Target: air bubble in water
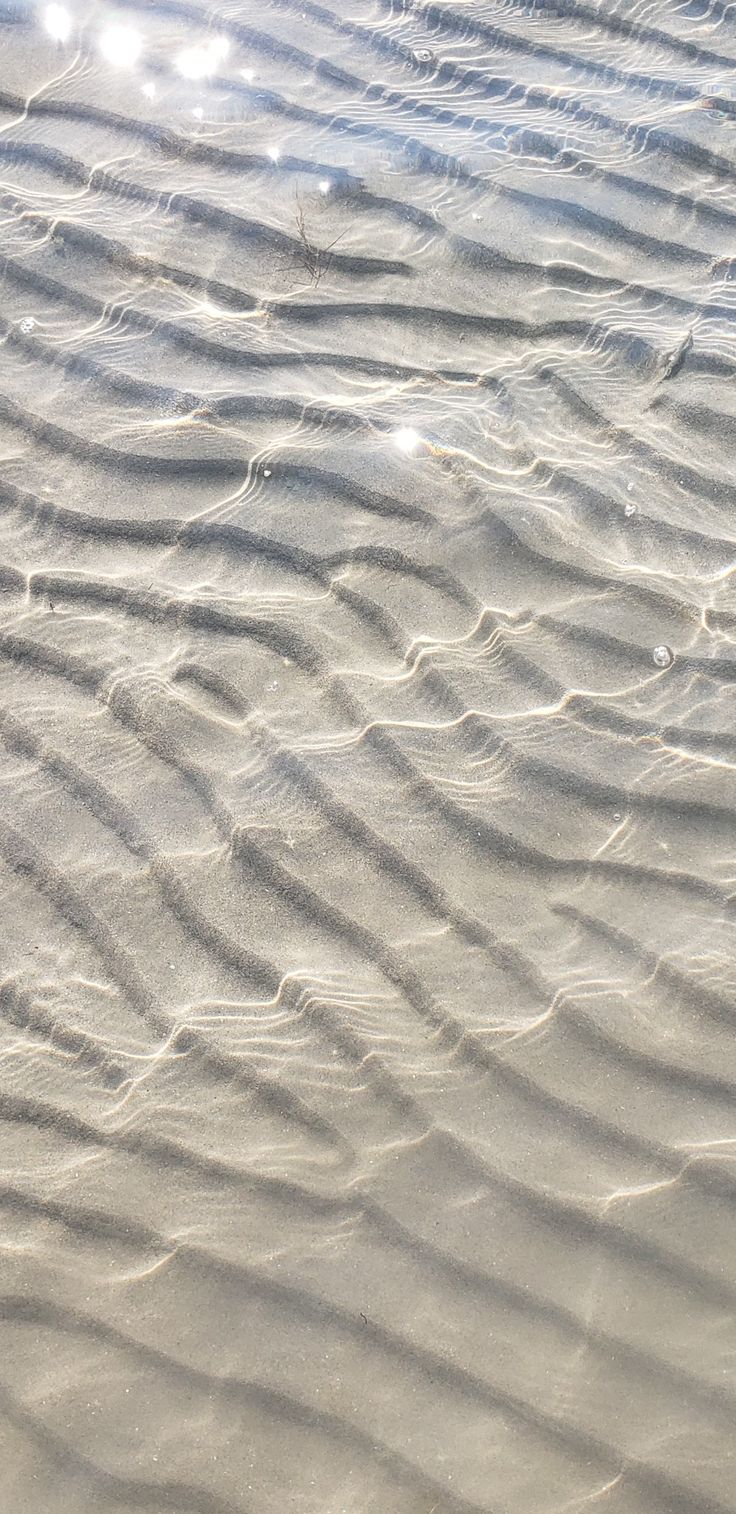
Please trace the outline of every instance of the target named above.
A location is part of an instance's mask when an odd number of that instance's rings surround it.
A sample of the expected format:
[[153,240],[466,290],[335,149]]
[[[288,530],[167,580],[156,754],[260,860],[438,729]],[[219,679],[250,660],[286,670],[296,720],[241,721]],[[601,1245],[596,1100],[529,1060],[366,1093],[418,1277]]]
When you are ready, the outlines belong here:
[[653,653],[653,660],[656,666],[663,669],[671,666],[674,660],[674,655],[670,647],[663,644],[654,648]]
[[415,61],[424,64],[432,62],[433,58],[433,55],[431,50],[427,48],[419,48],[414,50],[413,54]]
[[36,322],[33,317],[28,317],[21,320],[19,328],[24,335],[30,333],[34,330]]

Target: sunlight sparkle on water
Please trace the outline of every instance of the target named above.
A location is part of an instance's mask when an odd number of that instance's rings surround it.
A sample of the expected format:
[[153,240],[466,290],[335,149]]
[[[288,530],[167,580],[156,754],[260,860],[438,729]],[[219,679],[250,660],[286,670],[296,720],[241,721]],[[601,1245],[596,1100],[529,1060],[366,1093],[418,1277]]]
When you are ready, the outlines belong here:
[[395,444],[400,451],[408,455],[415,452],[421,441],[421,437],[415,429],[408,427],[403,427],[394,433],[394,440]]
[[142,50],[143,40],[140,34],[134,28],[123,25],[112,25],[102,33],[99,44],[100,50],[107,61],[116,67],[129,68],[136,63]]
[[71,29],[71,16],[67,9],[59,4],[51,4],[46,7],[44,15],[44,24],[47,31],[54,40],[64,42],[68,39]]
[[185,48],[175,57],[175,68],[183,77],[194,80],[206,77],[214,73],[217,66],[228,54],[230,45],[226,38],[213,38],[206,44]]

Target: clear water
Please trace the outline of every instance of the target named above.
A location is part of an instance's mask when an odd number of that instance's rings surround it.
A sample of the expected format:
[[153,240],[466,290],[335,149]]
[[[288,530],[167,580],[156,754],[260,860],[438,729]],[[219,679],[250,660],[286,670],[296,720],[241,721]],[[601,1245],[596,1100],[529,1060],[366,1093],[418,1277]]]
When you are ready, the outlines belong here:
[[736,425],[736,10],[719,2],[255,0],[35,6],[0,3],[0,1507],[9,1514],[583,1514],[734,1514],[736,1251],[734,457]]

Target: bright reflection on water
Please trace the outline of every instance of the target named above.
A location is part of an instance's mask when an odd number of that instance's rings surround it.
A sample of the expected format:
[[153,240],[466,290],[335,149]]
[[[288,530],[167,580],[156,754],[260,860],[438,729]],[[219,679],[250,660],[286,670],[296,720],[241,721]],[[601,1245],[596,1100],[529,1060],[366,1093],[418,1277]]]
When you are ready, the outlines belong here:
[[43,12],[44,26],[51,37],[58,41],[65,42],[71,33],[72,20],[69,11],[63,6],[59,4],[49,4]]
[[397,448],[402,452],[409,455],[415,452],[420,443],[421,438],[418,432],[412,427],[402,426],[394,434],[394,441]]
[[142,36],[135,28],[120,24],[115,24],[106,28],[101,34],[99,40],[100,51],[105,59],[114,66],[124,69],[131,69],[137,62],[142,50],[143,44]]
[[177,72],[186,78],[194,80],[206,77],[214,73],[216,69],[227,57],[230,47],[228,40],[220,37],[212,39],[205,44],[184,49],[176,55],[174,62]]

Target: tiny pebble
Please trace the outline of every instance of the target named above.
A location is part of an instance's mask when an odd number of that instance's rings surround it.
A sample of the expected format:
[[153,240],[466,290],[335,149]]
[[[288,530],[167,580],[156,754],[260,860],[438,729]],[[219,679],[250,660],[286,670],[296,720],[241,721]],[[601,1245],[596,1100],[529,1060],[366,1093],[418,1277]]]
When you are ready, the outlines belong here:
[[271,476],[272,470],[267,468],[268,469],[264,469],[264,477],[266,477],[267,478]]
[[656,666],[660,668],[667,668],[671,666],[674,660],[674,655],[670,647],[663,645],[659,645],[653,649],[653,660]]
[[637,505],[631,502],[627,502],[624,508],[624,512],[627,517],[631,517],[636,513],[637,509]]
[[33,318],[27,317],[20,321],[20,331],[24,334],[28,334],[34,330],[36,322]]
[[413,55],[415,60],[420,63],[429,63],[433,60],[433,55],[431,50],[427,48],[419,48],[415,50]]

